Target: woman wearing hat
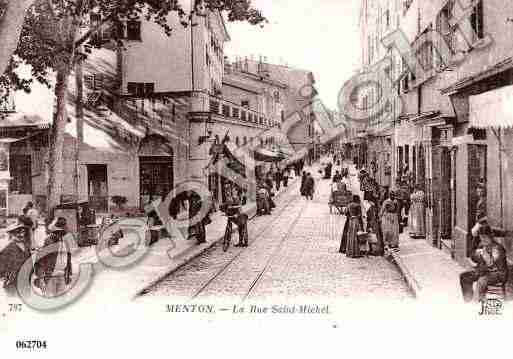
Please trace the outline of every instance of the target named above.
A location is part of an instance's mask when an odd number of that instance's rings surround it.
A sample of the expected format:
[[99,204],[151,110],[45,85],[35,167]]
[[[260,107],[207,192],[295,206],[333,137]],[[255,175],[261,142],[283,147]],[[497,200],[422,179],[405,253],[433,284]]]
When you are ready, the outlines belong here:
[[7,228],[7,233],[9,237],[9,244],[0,251],[0,278],[3,278],[3,287],[8,295],[16,295],[16,281],[18,273],[23,264],[30,258],[31,254],[29,245],[27,245],[26,239],[27,227],[21,223],[17,223]]
[[63,293],[67,286],[71,281],[72,270],[71,259],[71,254],[65,239],[70,235],[67,231],[66,226],[66,219],[62,217],[58,217],[49,225],[48,230],[50,234],[45,241],[45,247],[51,245],[58,244],[58,250],[39,258],[36,263],[36,270],[37,276],[41,279],[44,286],[43,291],[46,296],[55,296]]

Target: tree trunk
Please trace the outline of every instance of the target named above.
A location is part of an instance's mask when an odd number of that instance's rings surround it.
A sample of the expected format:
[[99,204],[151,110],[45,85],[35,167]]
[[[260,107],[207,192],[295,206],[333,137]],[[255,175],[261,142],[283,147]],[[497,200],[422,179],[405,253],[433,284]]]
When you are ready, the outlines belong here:
[[77,202],[80,196],[80,192],[79,188],[80,182],[80,157],[81,145],[83,141],[83,118],[84,114],[83,103],[83,63],[81,59],[77,61],[75,68],[76,97],[76,134],[77,136],[75,146],[74,189]]
[[63,155],[64,135],[65,129],[67,122],[67,112],[66,108],[67,104],[68,78],[71,72],[70,65],[63,65],[57,72],[57,76],[55,88],[55,96],[57,101],[56,112],[50,133],[49,144],[49,174],[47,192],[47,199],[48,213],[52,219],[55,207],[59,204],[62,192],[63,174],[63,165],[64,159]]
[[8,0],[4,14],[0,22],[0,74],[4,73],[14,52],[17,48],[27,9],[36,1],[34,0]]

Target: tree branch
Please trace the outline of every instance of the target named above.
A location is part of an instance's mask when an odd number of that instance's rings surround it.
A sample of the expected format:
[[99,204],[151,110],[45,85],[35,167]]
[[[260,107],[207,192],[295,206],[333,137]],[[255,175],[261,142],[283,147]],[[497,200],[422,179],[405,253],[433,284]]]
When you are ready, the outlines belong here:
[[77,47],[81,45],[87,41],[90,37],[92,34],[101,29],[101,27],[114,18],[114,13],[111,13],[108,17],[104,18],[99,24],[92,29],[88,30],[85,34],[75,41],[75,46]]

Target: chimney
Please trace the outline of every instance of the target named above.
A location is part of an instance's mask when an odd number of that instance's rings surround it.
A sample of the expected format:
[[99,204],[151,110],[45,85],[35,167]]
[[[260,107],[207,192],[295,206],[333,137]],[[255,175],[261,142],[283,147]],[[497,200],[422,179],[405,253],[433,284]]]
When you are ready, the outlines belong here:
[[228,57],[226,55],[224,58],[224,70],[226,74],[228,74],[232,73],[233,68],[231,63]]
[[267,63],[267,57],[262,57],[261,55],[259,60],[258,67],[258,75],[262,77],[268,77],[270,76],[269,67]]

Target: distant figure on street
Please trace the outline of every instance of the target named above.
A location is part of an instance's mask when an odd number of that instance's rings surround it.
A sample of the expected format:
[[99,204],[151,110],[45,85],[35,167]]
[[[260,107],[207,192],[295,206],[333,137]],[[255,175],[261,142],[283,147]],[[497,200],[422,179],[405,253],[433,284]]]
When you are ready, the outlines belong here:
[[332,164],[330,161],[325,168],[324,173],[324,179],[331,179],[332,175]]
[[472,261],[476,263],[477,267],[469,271],[463,272],[460,276],[460,284],[465,303],[474,300],[474,292],[473,285],[475,281],[479,301],[484,299],[489,285],[502,285],[506,283],[508,279],[508,271],[505,248],[494,239],[491,227],[486,224],[479,227],[478,233],[480,240],[480,245],[473,253],[471,257]]
[[303,171],[301,181],[300,192],[301,196],[305,196],[306,198],[306,183],[307,175],[306,171]]
[[337,183],[342,181],[342,177],[341,173],[337,170],[335,173],[335,175],[333,177],[333,183]]
[[307,176],[305,183],[305,187],[306,195],[307,199],[313,200],[313,196],[315,191],[315,181],[311,173],[308,173]]
[[268,172],[266,177],[265,180],[266,184],[268,187],[271,195],[273,195],[273,176],[271,172]]
[[274,178],[276,185],[276,190],[279,191],[281,186],[281,184],[283,177],[281,169],[278,168],[274,174]]
[[425,195],[421,185],[417,183],[415,192],[411,196],[411,202],[412,204],[410,212],[410,235],[415,238],[425,237],[426,228],[425,227]]
[[283,179],[282,177],[284,187],[288,187],[288,182],[290,175],[290,168],[288,167],[286,167],[283,173]]

